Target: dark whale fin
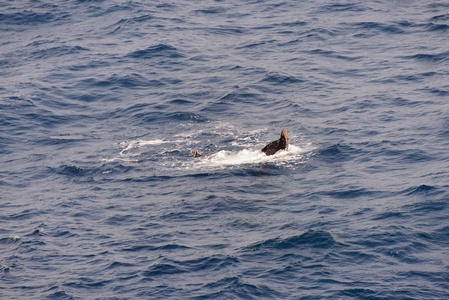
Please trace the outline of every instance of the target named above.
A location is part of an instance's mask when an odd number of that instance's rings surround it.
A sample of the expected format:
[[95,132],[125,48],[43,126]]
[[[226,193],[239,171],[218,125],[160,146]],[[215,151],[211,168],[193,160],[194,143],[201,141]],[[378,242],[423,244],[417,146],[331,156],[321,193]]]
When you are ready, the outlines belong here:
[[264,147],[261,151],[265,153],[267,155],[272,155],[276,153],[277,151],[282,150],[287,150],[288,148],[289,142],[289,138],[287,133],[284,129],[281,132],[281,137],[277,140],[270,143]]

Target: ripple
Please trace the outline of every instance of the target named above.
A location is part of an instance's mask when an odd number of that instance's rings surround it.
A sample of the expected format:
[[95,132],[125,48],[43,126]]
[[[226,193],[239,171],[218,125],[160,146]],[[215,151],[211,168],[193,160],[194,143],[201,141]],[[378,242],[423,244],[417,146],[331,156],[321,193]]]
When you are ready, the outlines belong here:
[[404,59],[412,59],[425,62],[439,63],[448,61],[449,59],[449,51],[445,51],[447,52],[435,53],[437,54],[421,53],[417,54],[408,56],[403,56]]
[[184,273],[187,271],[179,267],[175,266],[174,264],[166,263],[159,263],[157,264],[152,266],[147,269],[146,271],[142,272],[142,276],[147,278],[149,279],[156,280],[158,276],[170,275]]
[[266,75],[264,79],[261,80],[261,82],[268,82],[272,84],[282,84],[299,83],[304,82],[304,81],[293,76],[283,75],[276,73],[271,73],[267,75]]
[[405,195],[423,194],[425,194],[430,192],[434,192],[438,189],[436,187],[424,184],[416,187],[411,187],[403,192],[407,194]]
[[447,32],[449,28],[449,25],[445,24],[431,24],[433,23],[426,25],[427,30],[432,32],[433,31],[438,31]]
[[159,44],[157,45],[151,46],[143,50],[138,50],[130,53],[126,56],[133,58],[142,59],[150,59],[156,57],[179,58],[183,57],[176,48],[170,45],[166,44]]
[[83,86],[100,87],[100,88],[107,87],[119,88],[138,89],[147,89],[153,87],[160,87],[166,84],[159,80],[150,80],[137,73],[132,73],[132,74],[121,76],[114,74],[106,79],[102,80],[97,80],[99,79],[93,78],[84,79],[80,82]]
[[360,150],[358,150],[348,145],[342,144],[335,144],[316,150],[314,157],[328,161],[334,162],[337,161],[346,161],[350,159],[356,154],[360,152]]
[[313,49],[315,50],[310,50],[306,52],[313,55],[319,55],[325,57],[334,58],[349,61],[355,61],[360,59],[361,57],[359,56],[353,57],[345,55],[340,54],[337,52],[328,50],[320,49]]
[[324,12],[336,12],[353,11],[358,12],[365,11],[368,9],[360,4],[352,3],[345,4],[341,3],[336,3],[334,4],[324,5],[320,7],[320,10]]
[[36,12],[29,10],[31,11],[27,11],[12,13],[0,13],[0,23],[11,25],[34,25],[51,22],[57,19],[55,15],[51,13],[40,13]]
[[194,10],[193,13],[198,14],[217,14],[226,12],[227,10],[226,8],[218,6],[214,7],[211,7],[203,9]]
[[221,298],[227,298],[236,296],[243,299],[249,299],[255,297],[273,297],[280,296],[280,293],[264,285],[255,285],[246,283],[241,279],[237,277],[226,277],[214,282],[209,283],[204,285],[204,289],[216,291],[210,293],[204,294],[196,298],[208,298],[212,299]]
[[0,238],[0,244],[6,245],[9,244],[14,244],[16,243],[21,239],[17,236],[12,237]]
[[44,59],[57,57],[61,56],[79,54],[86,51],[89,51],[89,49],[79,46],[58,46],[56,47],[52,47],[45,49],[35,51],[31,53],[32,57],[36,59]]
[[287,238],[279,238],[271,239],[256,243],[246,247],[247,250],[253,251],[257,251],[267,249],[290,249],[303,248],[304,246],[316,248],[323,249],[331,248],[337,244],[336,242],[330,233],[323,231],[309,231],[300,235]]

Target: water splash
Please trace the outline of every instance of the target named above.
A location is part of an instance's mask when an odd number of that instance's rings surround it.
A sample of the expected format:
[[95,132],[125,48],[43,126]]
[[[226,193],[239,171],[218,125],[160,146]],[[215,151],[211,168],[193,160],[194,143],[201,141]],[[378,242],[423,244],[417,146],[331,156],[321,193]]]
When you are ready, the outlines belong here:
[[290,145],[287,151],[282,150],[273,155],[268,156],[259,150],[254,150],[244,149],[236,152],[224,150],[220,151],[215,154],[210,155],[196,159],[195,160],[197,167],[217,167],[232,166],[254,164],[273,162],[271,163],[284,163],[289,161],[300,160],[311,150],[311,144],[304,147],[294,146],[296,145]]
[[166,141],[164,141],[160,139],[155,139],[157,140],[151,140],[147,141],[143,140],[137,140],[128,142],[124,142],[120,144],[126,146],[119,154],[121,155],[119,156],[126,156],[131,154],[133,150],[146,146],[151,145],[160,145],[164,143],[169,143]]

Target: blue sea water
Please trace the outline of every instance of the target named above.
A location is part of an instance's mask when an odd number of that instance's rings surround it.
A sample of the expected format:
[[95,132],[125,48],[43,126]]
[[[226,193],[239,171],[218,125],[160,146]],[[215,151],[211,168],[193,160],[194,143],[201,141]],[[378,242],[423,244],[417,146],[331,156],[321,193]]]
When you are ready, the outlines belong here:
[[[449,299],[449,4],[443,0],[311,1],[209,1],[28,0],[0,1],[0,299]],[[268,158],[258,152],[265,144],[278,138],[282,128],[289,132],[290,149]],[[191,155],[194,149],[209,156],[194,159]]]

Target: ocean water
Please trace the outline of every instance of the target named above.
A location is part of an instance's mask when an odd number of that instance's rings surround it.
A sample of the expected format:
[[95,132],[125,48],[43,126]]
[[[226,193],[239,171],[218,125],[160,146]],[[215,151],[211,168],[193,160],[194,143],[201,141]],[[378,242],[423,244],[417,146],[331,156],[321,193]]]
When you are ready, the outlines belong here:
[[[449,4],[444,0],[310,1],[183,1],[22,0],[0,1],[0,299],[449,299]],[[265,144],[278,138],[282,128],[290,134],[290,149],[269,157],[258,152]],[[198,159],[190,156],[195,149],[207,156]]]

